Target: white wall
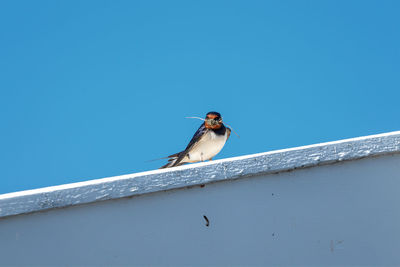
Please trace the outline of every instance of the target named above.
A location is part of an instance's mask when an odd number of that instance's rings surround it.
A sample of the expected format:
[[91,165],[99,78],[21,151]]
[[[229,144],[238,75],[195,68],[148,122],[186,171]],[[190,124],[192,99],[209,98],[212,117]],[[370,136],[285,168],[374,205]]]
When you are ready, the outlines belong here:
[[[153,193],[34,213],[0,218],[0,264],[5,265],[60,265],[64,266],[79,265],[168,265],[248,265],[252,264],[265,265],[312,265],[400,265],[400,153],[368,158],[280,173],[207,184],[203,187],[197,186]],[[203,215],[209,218],[210,224],[207,228]]]

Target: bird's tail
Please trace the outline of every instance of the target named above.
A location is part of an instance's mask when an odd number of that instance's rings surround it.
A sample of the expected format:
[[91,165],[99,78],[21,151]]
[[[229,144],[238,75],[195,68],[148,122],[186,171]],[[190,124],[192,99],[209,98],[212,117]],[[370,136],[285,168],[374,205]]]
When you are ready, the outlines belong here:
[[183,152],[179,152],[179,153],[174,154],[167,157],[168,159],[168,163],[159,168],[160,169],[172,167],[179,166],[184,164],[186,163],[178,162],[177,164],[177,160],[180,158],[180,154]]

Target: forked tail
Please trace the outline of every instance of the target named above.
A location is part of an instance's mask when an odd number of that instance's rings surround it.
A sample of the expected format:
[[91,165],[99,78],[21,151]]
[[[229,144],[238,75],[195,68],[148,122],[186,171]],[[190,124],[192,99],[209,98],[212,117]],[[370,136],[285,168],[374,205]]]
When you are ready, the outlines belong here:
[[[168,163],[159,168],[160,169],[172,167],[179,166],[185,164],[185,163],[180,162],[182,160],[180,156],[183,152],[181,152],[168,156]],[[176,162],[178,161],[179,159],[179,162]]]

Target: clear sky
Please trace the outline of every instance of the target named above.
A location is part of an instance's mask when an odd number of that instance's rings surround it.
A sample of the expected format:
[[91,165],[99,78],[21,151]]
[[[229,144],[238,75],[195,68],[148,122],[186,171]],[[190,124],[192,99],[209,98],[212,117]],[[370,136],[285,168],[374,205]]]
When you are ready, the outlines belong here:
[[208,111],[217,110],[241,137],[232,136],[217,159],[392,131],[400,129],[399,111],[400,91],[400,1],[138,1],[10,1],[0,1],[0,193],[9,192],[156,169],[166,161],[146,162],[182,150],[200,125],[201,121],[185,119],[186,115],[203,117]]

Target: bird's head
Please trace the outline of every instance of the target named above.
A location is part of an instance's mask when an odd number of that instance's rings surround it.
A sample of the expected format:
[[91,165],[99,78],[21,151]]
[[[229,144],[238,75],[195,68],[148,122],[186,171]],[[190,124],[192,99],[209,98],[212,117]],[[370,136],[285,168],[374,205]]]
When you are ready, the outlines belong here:
[[206,128],[215,130],[221,128],[223,123],[220,113],[216,112],[210,112],[206,114],[205,122],[205,126]]

